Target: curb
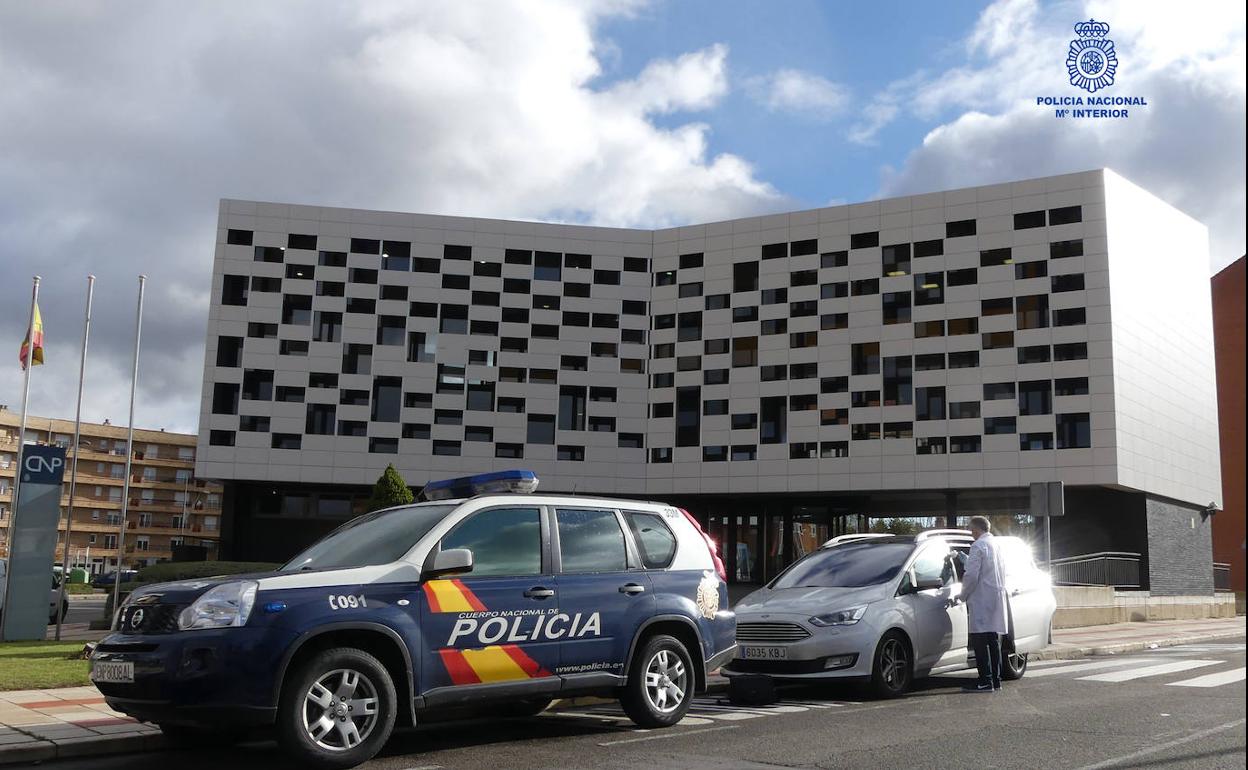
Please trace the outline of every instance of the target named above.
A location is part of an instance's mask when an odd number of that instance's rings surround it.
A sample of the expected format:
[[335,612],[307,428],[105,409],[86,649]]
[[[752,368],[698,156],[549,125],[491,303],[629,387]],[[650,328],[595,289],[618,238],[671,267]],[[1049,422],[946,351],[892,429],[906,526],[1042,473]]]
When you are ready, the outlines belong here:
[[1155,648],[1175,646],[1241,636],[1245,633],[1243,629],[1229,629],[1224,631],[1211,631],[1193,635],[1165,637],[1124,643],[1098,645],[1066,649],[1046,650],[1039,653],[1033,653],[1031,657],[1036,660],[1072,660],[1098,655],[1106,655],[1147,650]]
[[54,741],[44,739],[23,743],[0,746],[0,765],[27,764],[60,759],[80,758],[125,753],[153,751],[165,748],[167,744],[162,733],[122,733],[104,736],[70,738]]

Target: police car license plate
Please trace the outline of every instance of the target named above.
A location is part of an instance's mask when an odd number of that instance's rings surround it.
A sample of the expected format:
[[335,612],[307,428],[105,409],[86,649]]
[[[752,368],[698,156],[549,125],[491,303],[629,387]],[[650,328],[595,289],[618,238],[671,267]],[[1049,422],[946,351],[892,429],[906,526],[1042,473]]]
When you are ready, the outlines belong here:
[[134,663],[129,661],[95,661],[92,666],[90,678],[95,682],[112,683],[134,683]]
[[780,646],[743,646],[740,651],[740,656],[742,659],[765,660],[783,660],[787,659],[787,648]]

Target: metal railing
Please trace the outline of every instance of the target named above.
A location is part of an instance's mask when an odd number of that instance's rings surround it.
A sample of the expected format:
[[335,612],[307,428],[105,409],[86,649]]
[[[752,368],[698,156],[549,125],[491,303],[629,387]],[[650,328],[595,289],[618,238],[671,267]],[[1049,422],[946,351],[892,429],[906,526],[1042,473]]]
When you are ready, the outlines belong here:
[[1219,563],[1215,562],[1213,565],[1214,591],[1231,591],[1231,576],[1229,563]]
[[1141,554],[1128,552],[1099,552],[1052,560],[1050,568],[1053,583],[1057,585],[1078,586],[1106,586],[1120,588],[1141,588]]

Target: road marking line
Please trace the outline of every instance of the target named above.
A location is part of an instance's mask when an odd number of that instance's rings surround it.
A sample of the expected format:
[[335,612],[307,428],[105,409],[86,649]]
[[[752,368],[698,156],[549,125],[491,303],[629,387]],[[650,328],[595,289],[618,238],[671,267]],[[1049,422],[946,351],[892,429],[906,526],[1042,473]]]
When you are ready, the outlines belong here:
[[1027,678],[1043,677],[1069,673],[1089,671],[1133,665],[1141,663],[1154,663],[1160,661],[1160,658],[1141,657],[1137,658],[1114,659],[1083,663],[1074,663],[1068,666],[1047,668],[1026,674]]
[[1168,683],[1169,686],[1196,687],[1204,688],[1215,687],[1245,680],[1245,666],[1232,670],[1214,673],[1182,681]]
[[1168,663],[1118,671],[1078,678],[1085,681],[1119,682],[1179,672],[1224,662],[1217,660],[1181,660]]
[[673,733],[658,735],[648,735],[641,737],[599,743],[598,745],[603,747],[624,744],[646,741],[681,737],[691,735],[732,729],[736,729],[736,726],[728,725],[695,730],[683,731]]
[[612,721],[620,721],[631,722],[627,717],[614,714],[561,710],[559,711],[548,712],[549,716],[568,716],[578,718],[588,718]]
[[756,706],[752,707],[728,705],[695,705],[689,710],[707,710],[721,712],[735,712],[756,713],[763,716],[771,714],[788,713],[797,713],[806,711],[806,707],[773,705],[769,706]]
[[684,726],[694,726],[709,725],[715,723],[711,719],[686,715],[676,724]]
[[719,711],[697,710],[691,709],[689,713],[695,713],[696,716],[710,719],[728,721],[737,721],[756,718],[761,718],[767,716],[767,714],[737,711]]
[[1220,732],[1243,725],[1248,720],[1240,719],[1227,723],[1177,739],[1150,747],[1127,755],[1105,760],[1099,763],[1084,766],[1078,770],[1102,770],[1116,766],[1129,765],[1146,756],[1185,744],[1200,740]]

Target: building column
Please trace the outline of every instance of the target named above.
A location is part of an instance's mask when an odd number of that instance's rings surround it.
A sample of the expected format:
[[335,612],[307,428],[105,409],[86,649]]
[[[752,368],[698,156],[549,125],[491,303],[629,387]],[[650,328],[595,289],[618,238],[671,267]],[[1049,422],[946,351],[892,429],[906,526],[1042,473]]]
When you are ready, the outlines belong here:
[[947,490],[945,493],[945,527],[951,529],[957,527],[957,492],[953,490]]

